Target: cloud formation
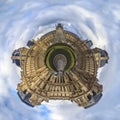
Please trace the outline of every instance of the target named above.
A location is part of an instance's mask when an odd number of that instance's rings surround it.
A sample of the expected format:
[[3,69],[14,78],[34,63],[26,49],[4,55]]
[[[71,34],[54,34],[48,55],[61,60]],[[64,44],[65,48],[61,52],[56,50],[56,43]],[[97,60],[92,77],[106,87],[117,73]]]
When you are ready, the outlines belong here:
[[[87,120],[119,120],[120,118],[119,114],[120,110],[120,101],[119,103],[120,94],[119,90],[120,86],[120,81],[118,76],[120,75],[120,57],[119,53],[120,49],[120,37],[119,33],[120,29],[120,6],[119,8],[120,0],[109,0],[105,1],[103,0],[99,1],[93,0],[74,0],[60,0],[62,1],[54,0],[35,0],[23,0],[19,1],[13,0],[1,0],[0,5],[0,15],[1,17],[0,22],[1,26],[0,31],[0,119],[7,120],[9,117],[9,120],[21,119],[22,120],[34,120],[32,119],[41,120],[74,120],[80,120],[78,119]],[[39,33],[43,34],[48,27],[51,26],[51,30],[55,24],[59,22],[65,24],[66,28],[71,30],[78,34],[82,39],[90,39],[94,42],[94,47],[99,47],[104,49],[108,51],[110,57],[109,64],[102,69],[99,74],[99,81],[103,84],[104,88],[104,93],[103,97],[98,104],[86,110],[77,106],[76,104],[68,101],[51,101],[48,103],[43,102],[41,106],[38,106],[34,108],[31,108],[20,101],[16,93],[16,87],[20,80],[20,69],[15,66],[11,61],[11,55],[13,50],[26,45],[27,41],[35,36]]]

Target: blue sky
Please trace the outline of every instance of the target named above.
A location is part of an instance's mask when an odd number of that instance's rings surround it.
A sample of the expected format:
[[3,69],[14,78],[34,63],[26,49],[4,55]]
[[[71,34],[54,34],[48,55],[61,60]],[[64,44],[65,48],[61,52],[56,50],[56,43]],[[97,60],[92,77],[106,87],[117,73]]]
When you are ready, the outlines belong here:
[[[119,117],[120,109],[120,72],[120,54],[119,56],[120,48],[120,0],[83,0],[46,0],[0,0],[0,63],[0,120],[17,120],[34,120],[32,119],[41,120],[97,120],[120,120],[120,115]],[[94,42],[94,47],[99,47],[108,51],[110,59],[108,64],[104,68],[100,69],[98,74],[98,78],[103,85],[104,89],[102,98],[98,104],[86,110],[76,104],[69,101],[49,101],[49,103],[44,102],[39,106],[32,108],[22,103],[18,97],[16,93],[16,89],[17,85],[20,81],[20,69],[14,65],[11,61],[11,55],[14,49],[25,46],[28,40],[35,37],[38,33],[43,34],[46,29],[53,29],[54,25],[59,22],[63,23],[67,29],[71,30],[78,34],[82,39],[90,39]]]

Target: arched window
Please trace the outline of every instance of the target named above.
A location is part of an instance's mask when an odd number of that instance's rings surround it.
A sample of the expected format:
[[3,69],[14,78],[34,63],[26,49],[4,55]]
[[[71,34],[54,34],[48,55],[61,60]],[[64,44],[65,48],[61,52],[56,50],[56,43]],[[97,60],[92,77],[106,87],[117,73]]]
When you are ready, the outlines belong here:
[[89,48],[93,45],[92,41],[90,40],[86,40],[86,43]]
[[105,50],[101,50],[101,57],[103,57],[108,56],[107,52]]
[[34,42],[30,40],[27,42],[27,46],[29,47],[34,45]]
[[[20,50],[18,49],[16,50],[12,53],[12,56],[20,56]],[[18,59],[14,59],[12,60],[13,62],[14,63],[18,66],[20,67],[20,60]]]
[[13,62],[14,63],[18,66],[20,67],[20,60],[18,59],[14,59]]
[[18,48],[17,50],[15,50],[12,54],[12,56],[20,56],[20,52]]
[[29,99],[31,96],[31,94],[30,93],[26,94],[23,92],[18,92],[18,95],[23,102],[28,105],[32,107],[34,107],[29,100]]
[[100,63],[100,67],[104,66],[107,62],[107,60],[101,60]]
[[87,106],[84,107],[87,108],[88,108],[94,105],[101,99],[102,95],[102,93],[99,93],[93,96],[92,97],[89,102]]
[[92,96],[90,94],[87,96],[88,100],[91,100]]

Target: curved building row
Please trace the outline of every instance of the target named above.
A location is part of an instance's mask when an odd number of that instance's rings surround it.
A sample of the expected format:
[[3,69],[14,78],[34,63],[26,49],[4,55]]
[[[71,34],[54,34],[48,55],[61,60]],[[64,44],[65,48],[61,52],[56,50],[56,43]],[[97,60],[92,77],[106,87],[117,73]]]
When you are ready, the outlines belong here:
[[79,106],[83,106],[85,108],[92,106],[98,102],[102,96],[103,87],[99,83],[97,77],[97,70],[105,65],[108,61],[109,57],[106,51],[99,48],[91,48],[93,44],[91,40],[82,40],[75,34],[69,31],[64,30],[63,26],[59,23],[56,27],[56,29],[44,35],[36,40],[29,40],[26,47],[20,48],[14,51],[12,55],[12,60],[15,64],[21,68],[21,77],[22,81],[18,84],[17,88],[20,99],[25,103],[31,106],[39,105],[44,101],[48,102],[49,99],[54,100],[69,100],[73,102],[76,102]]

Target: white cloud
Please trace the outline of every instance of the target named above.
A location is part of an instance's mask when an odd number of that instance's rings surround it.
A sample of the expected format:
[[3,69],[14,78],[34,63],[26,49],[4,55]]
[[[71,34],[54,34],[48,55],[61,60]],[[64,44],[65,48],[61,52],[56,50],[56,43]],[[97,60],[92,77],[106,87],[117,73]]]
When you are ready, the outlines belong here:
[[21,11],[23,11],[35,8],[39,6],[40,4],[40,2],[37,2],[32,1],[25,3],[25,4],[22,9]]
[[[73,120],[71,119],[78,120],[80,119],[85,120],[110,120],[119,120],[119,108],[120,104],[119,100],[120,96],[119,92],[120,84],[119,76],[120,74],[120,58],[119,54],[120,48],[120,37],[119,33],[120,29],[120,10],[119,6],[120,2],[119,0],[110,0],[106,1],[102,0],[101,1],[91,0],[78,0],[74,1],[70,0],[62,1],[64,0],[59,1],[55,0],[49,1],[36,0],[36,1],[31,0],[26,2],[23,0],[20,1],[10,0],[5,1],[1,1],[0,16],[1,16],[0,23],[1,25],[0,34],[0,119],[7,120],[9,116],[10,120],[18,119],[25,120],[31,119],[48,120],[46,119],[55,120]],[[88,38],[92,40],[95,46],[102,48],[108,51],[110,58],[108,65],[105,66],[100,73],[99,78],[102,83],[104,87],[104,96],[98,104],[87,110],[84,109],[77,106],[77,104],[66,101],[51,101],[48,103],[44,103],[40,107],[31,108],[21,102],[16,93],[16,87],[20,79],[20,70],[16,66],[12,64],[10,57],[13,50],[26,45],[27,41],[40,32],[40,33],[44,33],[46,27],[47,29],[50,25],[53,29],[53,25],[62,21],[70,30],[74,31],[80,35],[84,39]]]

